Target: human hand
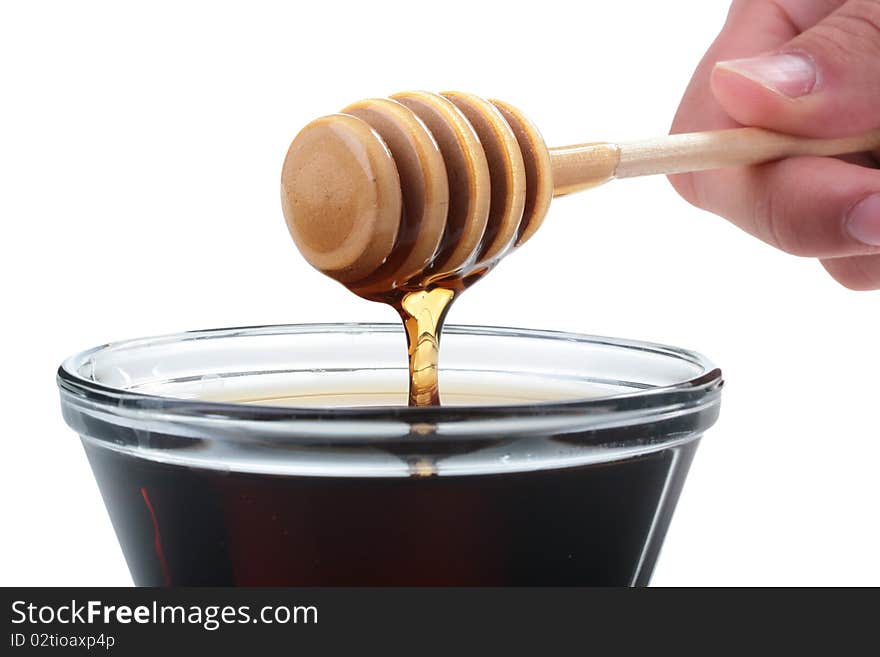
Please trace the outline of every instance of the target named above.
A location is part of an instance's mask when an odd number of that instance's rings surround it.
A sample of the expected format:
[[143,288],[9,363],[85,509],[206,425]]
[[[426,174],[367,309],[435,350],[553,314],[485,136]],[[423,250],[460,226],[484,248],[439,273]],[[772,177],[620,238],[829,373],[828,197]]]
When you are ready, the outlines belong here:
[[[673,122],[672,133],[728,128],[749,125],[812,137],[842,137],[880,128],[880,0],[734,0],[725,26],[697,68]],[[841,158],[796,157],[757,166],[707,171],[669,176],[674,187],[688,202],[726,218],[751,234],[790,254],[819,258],[833,279],[854,290],[880,290],[880,153],[867,153]]]

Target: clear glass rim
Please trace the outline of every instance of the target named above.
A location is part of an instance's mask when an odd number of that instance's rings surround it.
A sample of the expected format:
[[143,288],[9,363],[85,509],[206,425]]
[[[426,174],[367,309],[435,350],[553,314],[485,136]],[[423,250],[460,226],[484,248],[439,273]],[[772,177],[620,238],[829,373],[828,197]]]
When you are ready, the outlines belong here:
[[349,421],[394,420],[417,422],[454,420],[459,416],[471,420],[480,419],[579,414],[590,415],[593,419],[638,410],[650,415],[675,407],[681,410],[683,404],[692,410],[717,402],[723,382],[720,369],[699,353],[675,347],[642,341],[547,330],[470,325],[449,325],[444,328],[444,335],[454,334],[484,337],[497,336],[583,343],[651,353],[687,362],[700,369],[697,375],[670,385],[653,387],[611,396],[486,406],[441,406],[421,407],[387,406],[334,408],[258,405],[167,397],[108,386],[81,375],[78,370],[94,355],[103,351],[138,346],[157,346],[183,341],[234,337],[238,335],[257,336],[327,333],[400,333],[403,340],[402,328],[397,324],[375,323],[325,323],[273,325],[198,330],[108,343],[75,354],[64,360],[57,372],[57,382],[61,393],[104,407],[110,412],[143,411],[161,412],[163,416],[198,417],[208,416],[218,420],[257,422],[276,422],[286,420],[342,420]]

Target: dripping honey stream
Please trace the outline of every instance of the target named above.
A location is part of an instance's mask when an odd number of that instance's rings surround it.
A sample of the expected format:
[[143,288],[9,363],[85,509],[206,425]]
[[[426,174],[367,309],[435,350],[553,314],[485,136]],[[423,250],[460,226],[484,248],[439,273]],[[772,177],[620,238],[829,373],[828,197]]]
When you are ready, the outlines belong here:
[[440,405],[439,380],[439,346],[443,322],[456,295],[454,290],[439,287],[429,290],[421,290],[405,293],[394,306],[400,315],[406,332],[410,379],[409,384],[409,406]]

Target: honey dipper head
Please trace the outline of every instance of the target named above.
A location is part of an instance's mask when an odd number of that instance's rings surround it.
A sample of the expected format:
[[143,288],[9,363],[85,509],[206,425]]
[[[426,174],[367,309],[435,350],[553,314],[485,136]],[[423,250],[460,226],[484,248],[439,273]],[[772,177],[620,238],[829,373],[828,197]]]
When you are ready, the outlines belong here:
[[531,236],[544,218],[553,192],[549,153],[537,130],[521,113],[507,104],[457,92],[441,93],[407,92],[388,98],[360,101],[306,126],[292,142],[282,170],[282,203],[287,224],[299,249],[313,266],[365,296],[396,289],[410,289],[487,271],[495,262]]
[[374,271],[389,255],[396,239],[401,213],[401,191],[396,166],[385,144],[367,124],[351,116],[337,114],[318,119],[306,126],[292,142],[284,162],[282,173],[282,206],[289,230],[297,246],[309,263],[323,272],[343,282],[356,280]]

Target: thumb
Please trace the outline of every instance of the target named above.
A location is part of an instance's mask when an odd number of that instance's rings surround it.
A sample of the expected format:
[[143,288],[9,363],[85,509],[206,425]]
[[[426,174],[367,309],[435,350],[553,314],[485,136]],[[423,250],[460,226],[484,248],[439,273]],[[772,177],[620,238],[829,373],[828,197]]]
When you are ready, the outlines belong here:
[[833,13],[776,50],[755,57],[718,62],[712,73],[711,84],[714,95],[725,111],[739,123],[816,137],[847,136],[880,127],[880,0],[849,0]]

